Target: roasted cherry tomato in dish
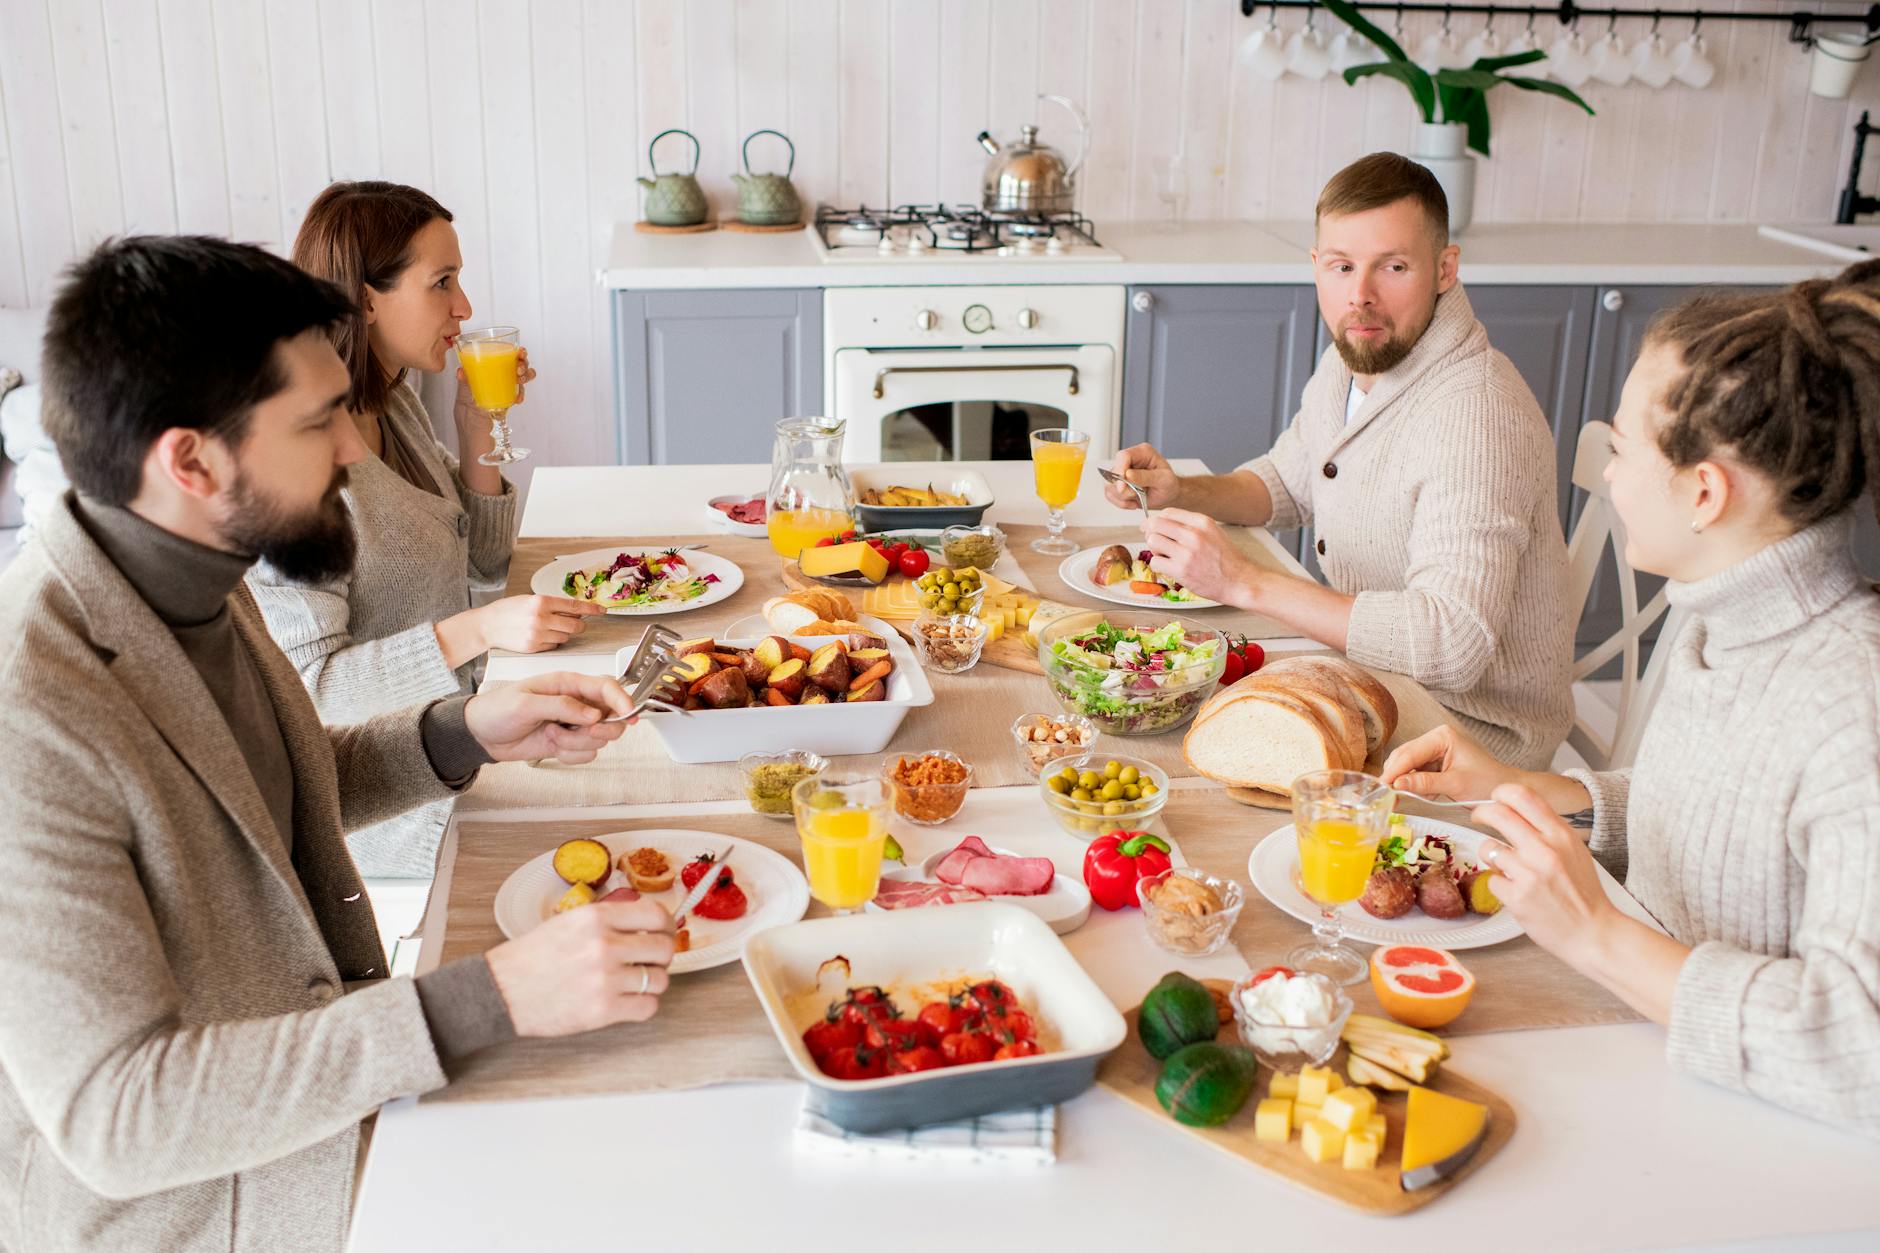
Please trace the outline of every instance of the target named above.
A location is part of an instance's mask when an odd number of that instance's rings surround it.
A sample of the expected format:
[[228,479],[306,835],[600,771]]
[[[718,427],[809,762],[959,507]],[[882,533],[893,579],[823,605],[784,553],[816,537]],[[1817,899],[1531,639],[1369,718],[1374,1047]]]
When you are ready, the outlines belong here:
[[828,1016],[855,1023],[859,1027],[865,1028],[869,1023],[898,1017],[898,1010],[878,987],[865,987],[851,990],[846,1000],[831,1004]]
[[930,564],[930,556],[924,549],[912,548],[898,555],[897,562],[900,573],[909,578],[918,578],[926,572]]
[[888,1059],[886,1053],[863,1046],[838,1049],[821,1064],[821,1069],[832,1078],[844,1080],[859,1080],[883,1077],[888,1073]]
[[1023,1009],[1011,1008],[998,1015],[989,1016],[989,1027],[995,1038],[1002,1040],[1035,1040],[1036,1030],[1031,1016]]
[[819,1066],[829,1057],[842,1048],[852,1049],[863,1042],[864,1034],[861,1024],[844,1019],[832,1020],[825,1019],[810,1026],[804,1033],[803,1039],[806,1047]]
[[997,980],[990,980],[972,985],[957,997],[959,1005],[969,1010],[989,1014],[1000,1014],[1018,1007],[1017,997],[1008,986]]
[[1002,1060],[1036,1055],[1041,1051],[1036,1042],[1030,1039],[1018,1039],[1000,1046],[994,1054],[993,1060]]
[[937,1001],[927,1004],[918,1012],[918,1020],[942,1037],[962,1030],[971,1015],[966,1010]]
[[946,1036],[941,1040],[940,1050],[943,1057],[949,1065],[965,1065],[992,1060],[999,1046],[988,1036],[979,1032],[957,1032]]
[[892,1054],[889,1059],[889,1073],[911,1073],[942,1068],[947,1065],[942,1053],[936,1048],[924,1045],[906,1051]]
[[886,1019],[869,1023],[865,1029],[864,1042],[868,1047],[899,1052],[922,1046],[929,1046],[938,1042],[932,1035],[932,1030],[916,1019]]

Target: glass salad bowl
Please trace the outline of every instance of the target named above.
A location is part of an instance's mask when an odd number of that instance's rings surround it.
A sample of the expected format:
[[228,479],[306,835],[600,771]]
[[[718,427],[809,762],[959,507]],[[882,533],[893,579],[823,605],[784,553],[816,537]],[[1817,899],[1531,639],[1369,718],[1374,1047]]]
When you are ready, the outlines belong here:
[[1215,689],[1225,668],[1228,643],[1222,632],[1164,612],[1124,612],[1108,614],[1094,626],[1071,618],[1046,628],[1039,639],[1039,656],[1049,687],[1065,711],[1089,718],[1101,732],[1119,736],[1162,734],[1186,725]]

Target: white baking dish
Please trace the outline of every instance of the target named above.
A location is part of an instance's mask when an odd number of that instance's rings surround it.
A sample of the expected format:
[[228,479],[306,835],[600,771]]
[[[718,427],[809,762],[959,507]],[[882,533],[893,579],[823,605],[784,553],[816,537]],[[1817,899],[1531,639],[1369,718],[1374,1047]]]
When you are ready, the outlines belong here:
[[[655,730],[673,761],[684,764],[733,761],[747,753],[798,749],[834,756],[877,753],[884,749],[910,709],[932,703],[935,693],[911,649],[899,635],[890,630],[885,641],[895,665],[887,684],[887,699],[874,702],[694,711],[687,717],[653,708],[641,720]],[[830,636],[783,637],[812,650],[830,643]],[[615,673],[624,673],[635,651],[631,646],[616,653]],[[761,637],[717,639],[721,645],[740,648],[754,647]]]
[[[849,1131],[866,1132],[945,1121],[1071,1099],[1091,1085],[1100,1061],[1123,1042],[1127,1030],[1123,1017],[1048,925],[1030,911],[1007,904],[979,903],[805,920],[753,933],[742,953],[746,972],[787,1056],[810,1089],[808,1107]],[[863,1080],[835,1080],[821,1073],[800,1034],[845,987],[884,986],[912,1013],[903,991],[940,981],[989,976],[1005,982],[1049,1035],[1049,1051],[1035,1056]],[[839,954],[849,960],[849,977],[833,972],[818,986],[819,966]]]

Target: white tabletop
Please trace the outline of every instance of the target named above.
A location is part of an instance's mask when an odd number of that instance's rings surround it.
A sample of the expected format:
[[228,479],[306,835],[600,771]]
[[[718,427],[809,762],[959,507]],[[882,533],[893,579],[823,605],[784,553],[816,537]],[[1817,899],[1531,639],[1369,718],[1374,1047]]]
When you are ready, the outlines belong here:
[[[552,1247],[577,1232],[583,1247],[706,1250],[793,1249],[825,1244],[831,1229],[893,1233],[895,1248],[955,1250],[960,1226],[930,1211],[947,1194],[1006,1247],[1048,1251],[1178,1230],[1201,1247],[1240,1248],[1254,1232],[1268,1249],[1354,1249],[1385,1239],[1391,1253],[1446,1253],[1480,1244],[1499,1249],[1689,1246],[1869,1248],[1880,1223],[1872,1182],[1880,1172],[1880,1147],[1669,1071],[1658,1027],[1633,1025],[1458,1037],[1449,1065],[1506,1096],[1520,1120],[1512,1141],[1461,1188],[1418,1213],[1386,1221],[1356,1214],[1219,1153],[1098,1087],[1062,1107],[1058,1163],[1024,1170],[803,1157],[791,1141],[802,1089],[794,1084],[735,1085],[677,1093],[478,1104],[393,1103],[381,1114],[362,1181],[351,1246],[355,1253],[391,1253],[423,1248],[522,1250]],[[1132,1004],[1168,968],[1223,975],[1244,969],[1236,958],[1177,959],[1152,946],[1135,911],[1097,912],[1065,941],[1119,1005]],[[957,821],[943,829],[898,831],[914,857],[970,831],[1022,852],[1075,858],[1069,838],[1039,831],[1036,796],[1030,788],[976,789]],[[661,816],[710,829],[712,814],[740,811],[742,802],[577,811],[582,815]],[[687,1208],[709,1177],[727,1191],[705,1220]],[[565,1206],[591,1180],[600,1209],[570,1215]],[[1802,1236],[1865,1230],[1860,1240],[1805,1242]],[[1264,965],[1280,955],[1250,952],[1245,958]]]

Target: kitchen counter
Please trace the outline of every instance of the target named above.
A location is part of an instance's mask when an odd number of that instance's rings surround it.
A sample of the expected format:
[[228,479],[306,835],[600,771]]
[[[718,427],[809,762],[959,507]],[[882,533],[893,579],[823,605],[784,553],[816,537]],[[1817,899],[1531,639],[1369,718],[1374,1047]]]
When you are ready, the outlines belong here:
[[[1311,281],[1306,254],[1313,236],[1311,222],[1185,222],[1174,231],[1152,222],[1098,223],[1098,239],[1122,259],[1020,258],[947,258],[825,263],[809,230],[781,235],[751,235],[720,231],[671,237],[638,233],[630,223],[616,224],[607,267],[597,277],[613,289],[784,288],[988,283],[1170,285],[1300,284]],[[1462,241],[1462,279],[1475,285],[1740,283],[1778,285],[1838,272],[1841,264],[1812,251],[1762,237],[1754,225],[1638,224],[1479,224]]]

